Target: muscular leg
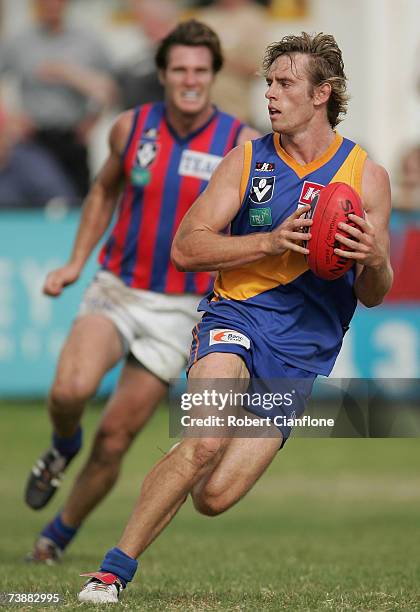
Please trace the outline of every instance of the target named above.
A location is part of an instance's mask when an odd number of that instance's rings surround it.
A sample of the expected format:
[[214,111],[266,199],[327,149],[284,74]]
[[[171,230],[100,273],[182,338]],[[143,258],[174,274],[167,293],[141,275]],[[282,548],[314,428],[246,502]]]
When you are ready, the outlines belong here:
[[61,353],[56,372],[55,378],[49,396],[49,412],[56,434],[61,437],[71,437],[76,431],[86,402],[95,392],[106,371],[116,364],[123,354],[123,348],[120,336],[113,322],[104,316],[96,314],[88,314],[76,320]]
[[168,386],[151,373],[136,365],[128,363],[124,366],[116,391],[110,399],[105,412],[97,430],[90,456],[78,475],[67,500],[61,513],[61,517],[64,523],[71,527],[78,527],[88,515],[100,502],[112,488],[118,477],[123,456],[130,446],[136,435],[148,421],[154,410],[166,393]]
[[[243,497],[249,491],[264,472],[278,452],[282,440],[281,433],[273,426],[279,437],[261,438],[235,438],[230,440],[221,460],[212,472],[195,485],[191,494],[195,507],[200,513],[210,516],[214,516],[227,510]],[[251,463],[249,457],[253,458]]]
[[[133,513],[117,547],[131,557],[135,558],[144,551],[175,514],[195,485],[215,468],[219,462],[229,441],[222,438],[202,438],[200,439],[185,439],[157,464],[146,477]],[[190,372],[190,380],[226,378],[235,379],[248,378],[248,373],[241,358],[233,354],[210,354],[196,363]]]
[[[52,447],[37,460],[31,471],[25,487],[25,501],[32,509],[40,509],[48,503],[60,485],[63,473],[79,450],[81,445],[81,431],[79,427],[80,419],[83,412],[86,400],[94,394],[105,372],[113,366],[123,355],[123,345],[115,324],[103,315],[89,314],[78,319],[74,324],[61,353],[49,398],[49,410],[53,428]],[[32,558],[37,559],[37,553]]]

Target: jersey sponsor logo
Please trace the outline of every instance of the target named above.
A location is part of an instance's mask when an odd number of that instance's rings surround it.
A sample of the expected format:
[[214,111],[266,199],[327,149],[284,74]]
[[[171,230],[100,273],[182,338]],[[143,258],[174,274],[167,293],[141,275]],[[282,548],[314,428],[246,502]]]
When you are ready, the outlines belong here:
[[137,159],[138,165],[142,168],[147,168],[151,166],[157,155],[158,147],[156,143],[147,141],[148,142],[141,142],[137,152]]
[[250,193],[250,197],[251,201],[257,204],[262,204],[267,202],[271,200],[273,196],[274,187],[275,183],[275,177],[259,178],[261,177],[252,177],[252,184]]
[[264,172],[273,172],[275,169],[275,164],[270,162],[259,162],[257,161],[255,166],[255,170],[257,171]]
[[215,329],[210,331],[210,337],[209,346],[220,343],[225,344],[236,344],[244,347],[249,350],[250,348],[250,340],[248,337],[241,333],[231,329]]
[[272,224],[272,217],[271,208],[267,207],[265,208],[249,208],[249,220],[251,226],[266,226]]
[[308,181],[304,181],[299,199],[299,203],[298,207],[302,206],[311,205],[315,197],[319,194],[320,190],[324,187],[324,185]]
[[188,150],[184,150],[182,154],[178,171],[180,176],[187,176],[209,181],[214,171],[222,159],[222,157],[206,153]]

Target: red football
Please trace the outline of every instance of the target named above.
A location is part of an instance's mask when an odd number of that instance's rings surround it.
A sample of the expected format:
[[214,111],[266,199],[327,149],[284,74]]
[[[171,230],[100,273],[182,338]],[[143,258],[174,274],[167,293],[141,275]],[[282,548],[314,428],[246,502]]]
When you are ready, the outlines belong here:
[[343,250],[352,250],[335,240],[336,232],[346,236],[350,236],[337,227],[341,221],[355,227],[359,227],[348,219],[348,214],[354,214],[360,217],[364,216],[362,203],[360,197],[354,189],[345,183],[337,182],[328,185],[320,190],[311,202],[311,209],[307,215],[314,220],[309,230],[312,236],[306,245],[310,252],[306,257],[309,267],[315,275],[326,280],[334,280],[345,274],[353,266],[353,260],[340,257],[334,253],[334,248],[339,248]]

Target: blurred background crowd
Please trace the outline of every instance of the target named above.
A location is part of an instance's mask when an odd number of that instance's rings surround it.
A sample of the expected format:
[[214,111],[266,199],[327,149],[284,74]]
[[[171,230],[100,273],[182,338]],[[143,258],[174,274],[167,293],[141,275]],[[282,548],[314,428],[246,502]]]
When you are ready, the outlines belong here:
[[[87,193],[92,174],[93,157],[99,158],[103,155],[93,135],[102,117],[140,104],[161,99],[162,91],[154,65],[154,50],[156,45],[172,28],[179,19],[191,14],[208,23],[221,35],[226,55],[226,66],[216,85],[215,103],[252,124],[264,124],[265,120],[252,111],[252,90],[263,52],[268,40],[268,7],[252,0],[220,0],[216,2],[185,3],[174,0],[131,0],[116,2],[103,2],[100,16],[86,10],[86,4],[70,0],[35,0],[27,4],[27,15],[20,4],[20,13],[30,23],[10,32],[4,25],[0,57],[0,67],[2,78],[0,207],[42,206],[54,197],[60,197],[71,205],[78,205]],[[97,23],[102,19],[110,32],[91,26],[92,20]],[[12,5],[3,2],[3,17]]]
[[[343,130],[359,141],[390,170],[394,189],[394,204],[398,209],[420,209],[420,136],[416,125],[411,124],[409,134],[405,135],[401,120],[409,115],[419,81],[415,53],[411,59],[411,92],[401,80],[403,68],[390,80],[407,102],[407,107],[391,105],[389,92],[381,107],[373,107],[375,100],[381,101],[381,87],[364,87],[365,82],[379,80],[383,70],[393,71],[393,67],[380,52],[381,41],[372,30],[368,42],[375,40],[375,47],[363,43],[362,32],[355,30],[363,19],[363,27],[369,29],[369,20],[376,1],[355,2],[351,13],[344,1],[318,0],[101,0],[19,0],[1,0],[0,95],[0,208],[40,207],[57,197],[71,206],[78,206],[105,154],[105,135],[111,119],[121,110],[162,98],[162,91],[154,66],[154,48],[179,19],[193,15],[215,29],[222,40],[226,60],[225,66],[216,83],[214,97],[216,104],[265,132],[269,130],[264,99],[264,80],[258,75],[265,46],[285,33],[302,29],[332,31],[342,46],[349,75],[353,102]],[[387,153],[381,160],[374,149],[380,145],[377,132],[383,133],[378,122],[388,123],[392,116],[394,122],[393,131],[400,129],[400,136],[387,141]],[[342,33],[347,24],[353,34],[350,45]],[[389,22],[393,21],[385,2],[379,3]],[[374,18],[382,21],[382,30],[392,26],[379,14]],[[394,52],[399,53],[396,35],[391,40]],[[329,8],[329,20],[323,23],[322,12]],[[409,9],[410,0],[403,0],[398,6]],[[406,44],[401,52],[401,60],[407,55]],[[332,26],[335,11],[336,27]]]
[[[37,294],[45,271],[66,258],[74,231],[77,212],[93,178],[105,156],[109,127],[116,115],[124,109],[163,97],[154,65],[154,51],[159,40],[164,37],[178,20],[194,16],[214,28],[222,40],[226,63],[214,89],[214,101],[223,110],[240,117],[263,132],[270,130],[264,96],[265,82],[259,71],[266,45],[288,33],[323,31],[334,34],[343,52],[351,97],[348,115],[338,131],[360,143],[377,162],[384,164],[390,173],[393,190],[393,262],[398,274],[389,301],[416,308],[420,303],[420,223],[416,211],[420,211],[420,68],[418,61],[420,34],[416,0],[354,0],[351,4],[345,0],[18,0],[0,0],[0,361],[5,367],[0,391],[20,384],[17,363],[36,362],[47,354],[53,363],[71,316],[71,306],[61,308],[64,316]],[[387,326],[379,335],[377,365],[369,371],[354,354],[364,355],[362,345],[352,349],[354,367],[347,366],[348,375],[395,375],[395,365],[405,350],[403,373],[407,376],[420,375],[420,343],[419,320],[405,311],[401,319],[384,322]],[[392,347],[396,336],[403,341],[401,352],[384,361],[379,355]],[[34,391],[40,378],[35,368],[28,389]],[[371,323],[366,323],[369,333],[373,333]]]

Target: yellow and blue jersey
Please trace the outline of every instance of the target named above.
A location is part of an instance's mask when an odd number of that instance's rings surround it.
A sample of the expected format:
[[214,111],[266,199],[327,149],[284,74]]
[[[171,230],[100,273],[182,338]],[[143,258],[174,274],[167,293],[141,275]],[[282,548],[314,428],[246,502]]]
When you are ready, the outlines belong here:
[[[281,255],[267,256],[255,262],[219,273],[215,281],[213,293],[201,301],[199,310],[205,311],[207,320],[214,319],[220,327],[238,330],[251,339],[257,335],[264,337],[267,350],[272,357],[314,373],[328,375],[333,366],[356,306],[357,301],[353,288],[355,273],[354,267],[338,280],[328,281],[316,277],[309,269],[304,256],[291,250]],[[282,148],[279,134],[271,133],[261,138],[246,143],[241,186],[241,207],[231,224],[231,235],[240,236],[258,232],[268,232],[275,229],[301,205],[309,203],[321,187],[333,182],[344,182],[353,187],[360,195],[363,169],[367,154],[360,146],[336,133],[333,142],[320,158],[306,165],[299,164]],[[201,345],[200,356],[215,349],[214,345],[207,350]]]

